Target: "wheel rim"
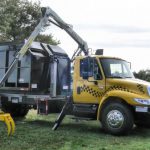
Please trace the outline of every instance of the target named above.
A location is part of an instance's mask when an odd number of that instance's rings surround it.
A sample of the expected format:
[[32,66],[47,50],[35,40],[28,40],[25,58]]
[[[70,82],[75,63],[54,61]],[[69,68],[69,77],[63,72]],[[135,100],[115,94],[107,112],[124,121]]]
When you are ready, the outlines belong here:
[[114,110],[110,111],[107,115],[107,124],[112,128],[121,128],[123,124],[124,120],[123,114],[119,111],[117,110]]

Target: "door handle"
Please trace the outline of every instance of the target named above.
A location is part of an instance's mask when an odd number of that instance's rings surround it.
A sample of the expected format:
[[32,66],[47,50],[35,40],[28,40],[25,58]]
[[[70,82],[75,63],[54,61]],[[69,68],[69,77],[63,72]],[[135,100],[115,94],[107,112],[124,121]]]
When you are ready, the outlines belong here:
[[77,94],[81,94],[81,87],[77,87]]

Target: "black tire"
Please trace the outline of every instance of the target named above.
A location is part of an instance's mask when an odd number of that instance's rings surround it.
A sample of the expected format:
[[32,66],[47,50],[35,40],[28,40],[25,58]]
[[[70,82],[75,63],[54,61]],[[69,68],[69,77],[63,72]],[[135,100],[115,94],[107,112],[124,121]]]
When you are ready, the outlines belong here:
[[10,113],[12,117],[25,117],[27,114],[29,110],[29,109],[26,105],[18,104],[11,103],[3,101],[1,102],[2,104],[2,111],[4,111],[6,113]]
[[133,116],[131,111],[128,106],[125,105],[125,104],[114,102],[115,103],[110,103],[103,107],[105,108],[102,109],[101,116],[101,121],[103,129],[107,132],[113,135],[123,135],[128,133],[133,127],[134,122],[133,120]]

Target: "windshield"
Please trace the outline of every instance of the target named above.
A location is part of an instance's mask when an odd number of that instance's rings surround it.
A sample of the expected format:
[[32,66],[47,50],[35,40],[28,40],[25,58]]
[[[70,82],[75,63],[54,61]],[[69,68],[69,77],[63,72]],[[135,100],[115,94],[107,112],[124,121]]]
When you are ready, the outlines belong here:
[[106,58],[102,58],[100,59],[104,72],[106,77],[109,78],[133,78],[134,76],[130,69],[129,64],[129,63],[123,60],[118,59]]

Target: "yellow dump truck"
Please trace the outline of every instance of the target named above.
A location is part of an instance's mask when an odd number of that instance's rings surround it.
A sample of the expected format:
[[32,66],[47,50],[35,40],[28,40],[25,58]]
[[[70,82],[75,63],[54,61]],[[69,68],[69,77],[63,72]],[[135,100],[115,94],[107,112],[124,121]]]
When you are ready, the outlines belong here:
[[89,110],[89,114],[84,114],[88,116],[92,115],[93,110],[93,117],[101,122],[104,129],[108,132],[114,134],[119,134],[125,133],[133,128],[133,124],[140,125],[150,125],[149,116],[150,94],[150,83],[137,79],[135,79],[133,74],[130,69],[130,64],[124,60],[117,58],[101,56],[102,55],[94,55],[96,56],[78,57],[76,58],[74,64],[73,88],[73,99],[74,105],[77,105],[77,110],[81,111],[82,115]]
[[[149,117],[150,107],[150,83],[141,80],[135,79],[133,74],[130,69],[130,63],[119,58],[103,56],[103,52],[100,49],[96,51],[95,55],[90,54],[87,43],[75,32],[71,26],[63,21],[50,7],[42,9],[43,14],[39,23],[28,39],[28,40],[20,44],[12,43],[4,43],[0,44],[0,58],[1,62],[0,67],[0,91],[2,110],[9,113],[13,116],[19,116],[23,117],[27,114],[28,110],[32,108],[37,109],[38,114],[60,113],[54,125],[53,130],[56,130],[59,126],[65,115],[72,115],[79,119],[97,120],[100,121],[104,130],[111,134],[118,135],[127,133],[132,129],[134,124],[139,125],[150,125]],[[37,42],[33,42],[36,37],[41,30],[48,22],[51,23],[65,30],[78,44],[78,48],[74,53],[71,60],[65,51],[61,47]],[[0,119],[5,120],[2,116]],[[72,70],[70,69],[72,65]]]

